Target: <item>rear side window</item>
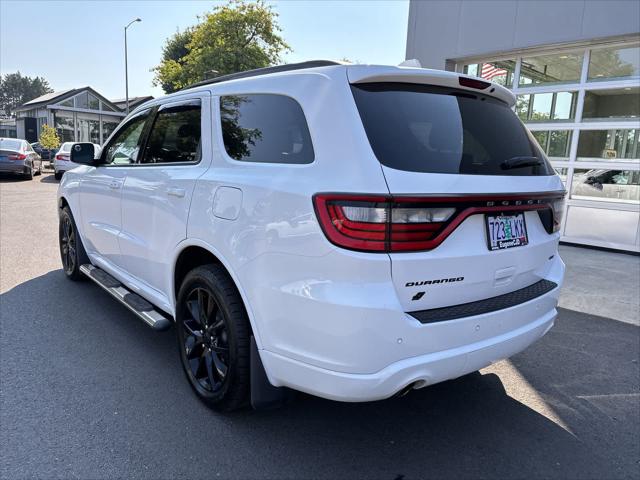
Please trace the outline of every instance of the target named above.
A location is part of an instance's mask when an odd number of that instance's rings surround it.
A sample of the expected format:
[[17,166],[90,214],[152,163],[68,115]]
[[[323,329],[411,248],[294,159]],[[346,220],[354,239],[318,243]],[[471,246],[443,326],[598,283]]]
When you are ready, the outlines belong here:
[[401,83],[372,83],[352,86],[352,92],[371,146],[379,161],[385,166],[400,170],[430,173],[531,176],[536,175],[552,175],[553,171],[534,139],[507,104],[494,98],[449,88]]
[[301,106],[293,99],[282,95],[264,94],[224,96],[220,99],[221,124],[224,144],[227,154],[235,160],[262,163],[306,164],[313,162],[314,154],[308,127]]
[[167,108],[159,111],[150,132],[142,162],[146,164],[194,162],[199,160],[201,132],[201,109],[199,103]]

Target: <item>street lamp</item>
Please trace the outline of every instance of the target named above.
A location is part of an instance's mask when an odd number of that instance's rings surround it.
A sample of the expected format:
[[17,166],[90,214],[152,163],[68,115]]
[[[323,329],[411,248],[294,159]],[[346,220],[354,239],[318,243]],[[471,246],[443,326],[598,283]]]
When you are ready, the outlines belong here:
[[128,71],[127,48],[127,28],[136,22],[141,22],[141,18],[136,18],[127,24],[124,28],[125,52],[125,77],[126,99],[126,113],[129,114],[129,106],[128,85]]

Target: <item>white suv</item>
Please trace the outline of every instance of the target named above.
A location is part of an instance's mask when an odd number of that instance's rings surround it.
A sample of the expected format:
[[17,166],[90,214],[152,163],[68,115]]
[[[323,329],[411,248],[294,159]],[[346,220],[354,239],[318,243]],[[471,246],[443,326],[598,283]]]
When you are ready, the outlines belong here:
[[503,87],[454,73],[414,68],[338,64],[322,61],[268,68],[217,78],[140,106],[123,121],[95,159],[93,144],[74,144],[71,160],[84,165],[65,174],[59,189],[61,255],[66,276],[75,280],[87,275],[156,330],[175,324],[181,361],[191,386],[208,405],[226,411],[248,404],[263,406],[283,400],[284,387],[339,401],[373,401],[470,373],[523,350],[553,327],[564,265],[557,253],[564,189],[536,142],[512,111],[515,96]]

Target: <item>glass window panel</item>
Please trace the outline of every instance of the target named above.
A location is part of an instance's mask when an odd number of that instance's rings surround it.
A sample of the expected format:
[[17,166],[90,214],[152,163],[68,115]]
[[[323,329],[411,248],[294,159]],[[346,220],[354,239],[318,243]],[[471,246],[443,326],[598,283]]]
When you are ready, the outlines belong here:
[[152,163],[156,164],[169,163],[194,162],[199,160],[201,129],[201,105],[185,105],[166,109],[159,112],[153,124],[146,146],[141,163]]
[[640,76],[640,47],[633,47],[629,48],[615,48],[595,49],[591,51],[589,64],[588,79],[593,80],[636,77]]
[[555,94],[555,102],[553,114],[553,119],[560,120],[571,119],[574,115],[573,116],[574,107],[576,96],[575,92],[559,92]]
[[531,85],[557,83],[571,83],[579,81],[582,68],[583,58],[583,53],[566,53],[523,58],[522,61],[519,85]]
[[622,160],[638,159],[640,152],[638,145],[639,130],[635,129],[613,129],[611,130],[585,130],[580,132],[577,155],[579,161],[584,160],[588,161],[593,159]]
[[516,105],[516,112],[523,121],[539,121],[562,120],[569,120],[574,118],[577,99],[577,92],[562,92],[552,93],[542,93],[522,95],[517,96]]
[[74,106],[74,102],[73,98],[69,98],[71,99],[65,100],[66,101],[60,103],[59,105],[68,107],[72,107]]
[[95,110],[99,110],[99,102],[98,98],[93,95],[89,94],[88,95],[88,108],[91,109]]
[[[310,135],[302,108],[293,98],[282,95],[268,94],[254,94],[238,96],[224,96],[220,98],[221,124],[225,149],[230,157],[236,160],[263,163],[306,164],[314,161],[314,154]],[[276,117],[273,112],[279,112]]]
[[573,176],[571,195],[572,199],[596,200],[612,202],[629,203],[637,204],[640,203],[640,170],[581,169],[575,169]]
[[546,153],[551,157],[557,157],[568,158],[571,140],[571,136],[572,132],[569,130],[561,130],[557,131],[551,131],[550,136],[548,149]]
[[533,101],[531,113],[530,120],[536,121],[541,120],[549,120],[551,117],[552,103],[554,94],[552,93],[533,94]]
[[466,74],[473,76],[478,76],[479,64],[467,64],[469,65],[464,65],[463,69],[463,73]]
[[142,133],[148,116],[148,112],[132,119],[120,129],[112,139],[107,147],[103,157],[106,164],[131,164],[136,163],[140,146],[142,139]]
[[503,60],[486,62],[479,64],[468,64],[463,66],[463,73],[485,79],[506,87],[511,88],[513,84],[513,78],[516,62],[514,58],[509,60]]
[[478,76],[486,80],[491,81],[503,86],[510,88],[513,83],[513,76],[515,68],[515,60],[503,60],[501,61],[487,62],[482,64],[480,72]]
[[59,137],[62,142],[70,142],[75,141],[73,113],[68,113],[60,111],[56,111],[54,115],[54,124]]
[[78,108],[88,109],[89,108],[88,99],[88,94],[87,92],[83,92],[75,97],[75,107]]
[[640,88],[636,87],[626,87],[628,88],[599,90],[589,91],[585,92],[585,96],[583,112],[583,118],[586,120],[593,120],[606,119],[604,120],[638,118],[640,115]]
[[548,131],[533,131],[532,134],[542,149],[542,150],[546,152],[547,148],[549,133]]
[[103,123],[102,121],[103,131],[103,142],[105,142],[118,125],[120,123],[117,121],[104,120],[104,116],[103,118]]
[[516,99],[516,112],[518,116],[521,120],[526,121],[528,117],[530,107],[531,95],[518,95]]

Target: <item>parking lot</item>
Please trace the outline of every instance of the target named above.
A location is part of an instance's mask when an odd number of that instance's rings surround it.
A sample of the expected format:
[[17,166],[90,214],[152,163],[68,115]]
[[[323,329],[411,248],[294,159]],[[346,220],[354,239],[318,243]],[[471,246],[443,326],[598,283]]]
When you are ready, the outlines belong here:
[[[640,337],[633,303],[613,302],[593,316],[588,308],[590,294],[580,282],[586,281],[578,266],[570,263],[565,304],[551,333],[523,353],[464,378],[416,391],[402,398],[364,404],[337,403],[300,394],[292,404],[272,412],[245,411],[228,415],[213,414],[195,398],[182,374],[172,332],[154,333],[92,283],[72,283],[63,278],[57,248],[56,181],[48,173],[29,182],[0,177],[0,451],[0,478],[293,478],[372,478],[389,479],[448,478],[637,478],[640,473]],[[639,257],[562,247],[573,263],[586,256],[610,255],[611,262],[602,262],[603,278],[613,261],[625,266],[631,282],[636,281],[640,266]],[[638,288],[636,283],[610,290]],[[613,311],[617,303],[624,312]]]

